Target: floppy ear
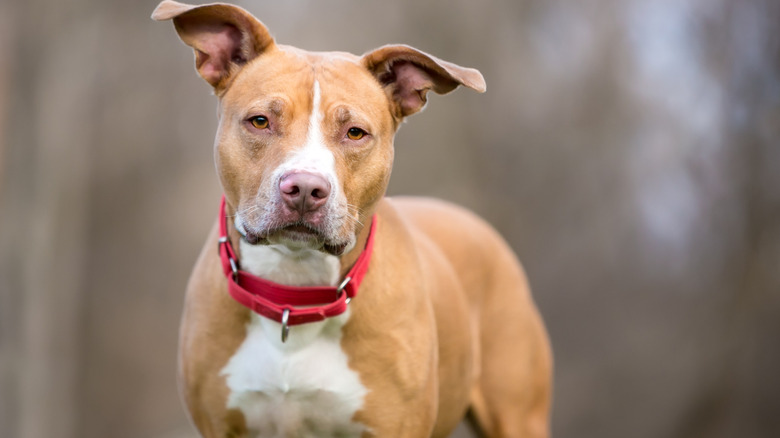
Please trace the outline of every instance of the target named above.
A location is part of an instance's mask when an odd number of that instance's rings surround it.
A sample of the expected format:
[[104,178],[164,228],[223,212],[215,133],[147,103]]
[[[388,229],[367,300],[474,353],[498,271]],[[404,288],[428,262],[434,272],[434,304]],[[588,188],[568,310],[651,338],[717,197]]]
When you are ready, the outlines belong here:
[[402,45],[388,45],[362,55],[362,63],[378,80],[382,84],[391,100],[395,105],[396,117],[402,118],[420,111],[425,105],[427,101],[426,94],[430,89],[439,94],[444,94],[454,90],[459,84],[483,93],[486,89],[484,78],[478,70],[464,67],[445,61],[408,46]]
[[153,19],[159,21],[173,19],[175,27],[182,41],[194,49],[196,69],[201,76],[214,87],[218,96],[223,92],[232,76],[236,74],[242,66],[273,46],[274,41],[266,27],[252,15],[243,9],[232,5],[217,3],[202,5],[189,5],[170,0],[165,0],[159,4],[152,14]]

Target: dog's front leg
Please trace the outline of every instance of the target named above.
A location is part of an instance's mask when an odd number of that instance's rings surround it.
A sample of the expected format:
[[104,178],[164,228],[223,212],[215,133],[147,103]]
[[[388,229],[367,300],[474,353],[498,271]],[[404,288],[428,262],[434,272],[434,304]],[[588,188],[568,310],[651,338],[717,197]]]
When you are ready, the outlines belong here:
[[436,420],[438,405],[435,377],[428,380],[430,383],[411,398],[406,394],[387,395],[384,405],[376,409],[369,409],[359,413],[356,419],[361,420],[367,427],[362,436],[363,438],[386,437],[413,438],[427,438],[433,436]]
[[363,341],[359,347],[352,350],[351,342],[360,342],[360,337],[346,336],[343,346],[349,351],[355,351],[350,365],[355,367],[368,391],[365,396],[362,408],[353,419],[366,427],[363,437],[396,437],[413,438],[434,436],[439,406],[439,389],[437,335],[433,325],[433,318],[429,308],[421,304],[416,312],[412,312],[398,324],[392,324],[394,329],[386,331],[370,342]]

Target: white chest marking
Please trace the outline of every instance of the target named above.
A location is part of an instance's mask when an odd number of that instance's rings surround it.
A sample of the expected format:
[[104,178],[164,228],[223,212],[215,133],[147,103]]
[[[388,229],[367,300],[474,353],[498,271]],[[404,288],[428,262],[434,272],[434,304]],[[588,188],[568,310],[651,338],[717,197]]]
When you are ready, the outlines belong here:
[[[230,391],[227,407],[242,410],[250,437],[358,437],[365,427],[351,419],[361,407],[367,390],[362,384],[357,373],[348,367],[347,357],[340,345],[343,326],[349,318],[349,310],[342,315],[320,322],[291,327],[287,343],[281,343],[281,324],[253,313],[247,328],[246,338],[221,372]],[[308,250],[292,251],[282,246],[252,246],[241,241],[242,268],[256,275],[289,285],[334,284],[338,281],[339,261],[335,256]]]

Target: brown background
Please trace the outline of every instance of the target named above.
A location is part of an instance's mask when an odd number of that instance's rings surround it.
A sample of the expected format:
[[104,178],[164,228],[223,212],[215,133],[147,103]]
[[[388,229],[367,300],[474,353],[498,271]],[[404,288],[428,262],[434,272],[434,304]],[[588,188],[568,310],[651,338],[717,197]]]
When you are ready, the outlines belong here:
[[[241,3],[267,24],[280,42],[315,50],[339,49],[359,53],[389,42],[407,43],[452,61],[481,69],[489,88],[483,96],[464,89],[432,100],[425,112],[410,119],[399,132],[391,194],[428,194],[461,203],[483,215],[505,235],[524,262],[550,332],[556,356],[554,431],[557,437],[780,437],[780,3],[774,0],[658,0],[354,1],[256,0]],[[191,51],[179,42],[171,25],[148,20],[156,1],[5,0],[0,11],[0,436],[27,438],[175,438],[192,436],[175,389],[175,348],[184,284],[206,232],[215,215],[220,192],[211,162],[216,106],[208,86],[194,73]]]

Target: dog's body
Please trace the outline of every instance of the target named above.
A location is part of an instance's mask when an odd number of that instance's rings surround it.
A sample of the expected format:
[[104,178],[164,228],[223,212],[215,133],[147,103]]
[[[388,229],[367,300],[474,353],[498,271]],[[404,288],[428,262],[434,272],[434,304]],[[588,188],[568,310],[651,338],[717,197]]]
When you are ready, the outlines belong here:
[[478,72],[451,64],[405,46],[387,46],[360,57],[343,53],[312,53],[277,45],[262,24],[240,8],[218,4],[197,7],[166,1],[154,12],[154,19],[173,19],[180,37],[196,50],[197,69],[220,97],[220,124],[215,144],[218,173],[225,191],[228,240],[237,251],[242,270],[277,283],[296,286],[337,285],[365,249],[372,219],[376,221],[369,269],[347,311],[325,320],[291,327],[286,343],[280,337],[281,323],[248,310],[231,297],[216,245],[219,237],[216,225],[208,238],[189,283],[181,331],[180,362],[181,387],[189,412],[199,431],[206,437],[410,437],[447,436],[468,410],[478,429],[490,437],[547,437],[550,397],[551,358],[546,334],[516,257],[495,231],[471,213],[436,200],[383,198],[393,159],[393,136],[403,118],[423,108],[428,89],[443,94],[462,84],[483,92],[485,83]]

